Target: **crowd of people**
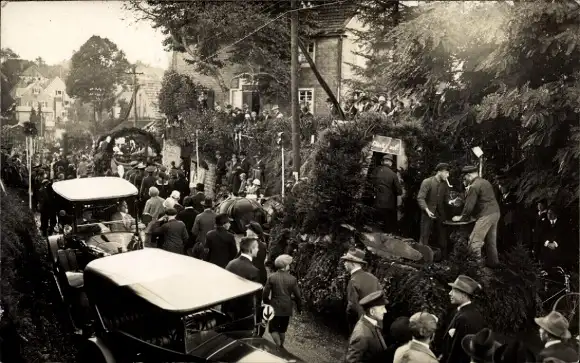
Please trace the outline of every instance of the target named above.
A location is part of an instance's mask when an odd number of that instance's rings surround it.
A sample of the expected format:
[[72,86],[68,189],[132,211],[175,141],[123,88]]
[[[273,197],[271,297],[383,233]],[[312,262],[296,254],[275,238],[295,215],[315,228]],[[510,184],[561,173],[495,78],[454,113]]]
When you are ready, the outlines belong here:
[[[342,257],[346,270],[351,274],[347,289],[347,314],[352,331],[349,342],[346,358],[347,363],[376,362],[415,363],[483,363],[578,362],[579,357],[577,337],[572,338],[569,328],[569,323],[563,315],[554,311],[545,316],[536,318],[535,322],[544,347],[540,352],[535,353],[521,340],[516,339],[505,344],[500,343],[492,330],[485,326],[485,320],[477,306],[477,297],[482,288],[478,282],[468,276],[459,275],[455,281],[448,283],[450,290],[449,294],[450,302],[457,309],[449,321],[439,321],[438,317],[427,311],[417,312],[410,317],[399,317],[390,327],[388,333],[382,324],[386,301],[380,281],[372,274],[363,270],[366,264],[364,251],[359,249],[351,249]],[[436,332],[441,325],[445,326],[444,335],[439,346],[433,347]],[[385,342],[385,335],[390,335],[391,340],[396,342],[389,346]],[[440,353],[435,355],[434,350]]]

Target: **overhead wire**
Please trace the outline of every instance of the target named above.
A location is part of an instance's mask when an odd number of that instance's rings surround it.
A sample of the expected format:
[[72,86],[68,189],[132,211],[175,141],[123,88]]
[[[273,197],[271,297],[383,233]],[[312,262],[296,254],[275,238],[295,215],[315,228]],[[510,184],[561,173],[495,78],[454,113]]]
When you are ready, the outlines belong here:
[[241,38],[230,44],[226,46],[214,53],[209,56],[205,57],[198,61],[203,62],[220,54],[226,50],[232,47],[248,38],[282,17],[290,13],[298,11],[309,10],[325,6],[335,5],[344,3],[349,0],[340,0],[334,2],[316,5],[305,8],[292,9],[281,14],[267,22]]

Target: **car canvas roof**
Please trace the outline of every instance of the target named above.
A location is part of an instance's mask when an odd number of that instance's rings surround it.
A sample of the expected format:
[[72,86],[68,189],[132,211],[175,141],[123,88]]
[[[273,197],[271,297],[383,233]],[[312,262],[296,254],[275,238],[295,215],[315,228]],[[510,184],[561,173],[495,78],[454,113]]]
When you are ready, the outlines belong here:
[[70,201],[81,201],[102,200],[119,198],[137,195],[138,191],[134,185],[128,181],[119,177],[93,177],[89,178],[84,178],[67,180],[56,182],[52,185],[53,190],[62,197]]
[[[173,253],[154,248],[148,248],[141,250],[128,252],[95,260],[89,263],[84,271],[86,287],[98,290],[100,283],[129,289],[133,293],[148,302],[162,309],[175,312],[188,312],[213,306],[232,299],[258,291],[262,288],[261,284],[247,280],[211,263],[187,256]],[[96,285],[91,287],[92,282]]]

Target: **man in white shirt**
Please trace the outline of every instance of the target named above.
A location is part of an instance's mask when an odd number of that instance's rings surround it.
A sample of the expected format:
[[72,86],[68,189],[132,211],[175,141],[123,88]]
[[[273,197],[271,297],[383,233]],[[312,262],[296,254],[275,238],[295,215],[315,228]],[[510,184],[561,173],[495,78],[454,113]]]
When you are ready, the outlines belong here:
[[433,340],[437,326],[438,318],[432,314],[424,312],[414,313],[409,320],[409,326],[413,339],[406,344],[398,348],[395,353],[393,363],[437,363],[438,361],[435,355],[430,348],[430,344]]

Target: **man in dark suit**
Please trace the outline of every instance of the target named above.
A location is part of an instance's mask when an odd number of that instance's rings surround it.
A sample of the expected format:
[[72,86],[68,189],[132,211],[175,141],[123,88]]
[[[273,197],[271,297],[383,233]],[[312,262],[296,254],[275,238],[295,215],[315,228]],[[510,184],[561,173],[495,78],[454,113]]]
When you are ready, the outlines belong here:
[[436,167],[436,175],[425,179],[421,184],[417,197],[417,201],[421,210],[420,243],[428,246],[432,230],[435,229],[437,236],[438,246],[441,250],[442,258],[446,258],[448,253],[447,246],[447,235],[445,227],[443,223],[447,219],[446,208],[446,202],[449,197],[449,188],[447,181],[449,174],[449,164],[443,163],[439,163]]
[[[570,241],[564,224],[565,222],[558,216],[558,212],[555,207],[551,206],[546,213],[546,218],[539,226],[540,242],[536,249],[538,258],[548,273],[555,273],[554,268],[558,266],[568,269],[570,269],[577,260],[577,252]],[[556,275],[554,278],[558,278]]]
[[400,184],[399,179],[395,171],[393,171],[393,156],[388,154],[383,157],[381,166],[377,167],[373,174],[372,180],[375,190],[375,208],[376,218],[382,222],[384,233],[394,233],[398,230],[397,207],[397,196],[402,195],[402,188]]
[[240,155],[241,161],[241,166],[242,172],[246,174],[246,175],[250,175],[251,166],[252,166],[250,161],[247,157],[247,155],[245,151],[241,151],[239,155]]
[[387,347],[382,335],[382,324],[383,316],[386,312],[385,304],[386,302],[382,290],[371,293],[359,301],[359,305],[363,307],[365,312],[363,316],[359,319],[354,328],[350,337],[346,357],[346,363],[361,363],[384,362],[384,355]]
[[155,186],[156,179],[154,175],[156,169],[155,167],[150,165],[151,166],[146,167],[145,171],[147,174],[143,179],[140,186],[140,198],[143,200],[147,200],[149,196],[148,194],[149,192],[149,188]]
[[227,214],[220,214],[215,217],[216,228],[207,233],[206,240],[206,247],[208,251],[207,257],[207,261],[224,268],[237,256],[237,247],[234,235],[228,231],[230,224],[230,219]]
[[204,258],[203,253],[198,253],[205,249],[206,236],[209,231],[215,229],[215,219],[217,215],[212,208],[213,202],[211,198],[206,198],[203,204],[205,210],[201,213],[196,216],[193,227],[191,231],[195,239],[196,245],[200,248],[194,248],[193,257],[200,258]]
[[571,334],[569,330],[569,322],[563,315],[556,311],[552,311],[547,316],[534,319],[539,328],[540,338],[545,345],[539,354],[539,360],[543,361],[548,358],[556,358],[563,362],[578,362],[579,357],[577,352],[570,346],[563,342],[571,338]]
[[382,287],[378,279],[370,273],[362,270],[362,266],[366,265],[365,256],[365,252],[359,249],[350,249],[341,259],[344,263],[345,268],[351,275],[347,288],[347,322],[351,331],[356,323],[364,314],[364,309],[358,302],[372,292],[382,290]]
[[223,181],[223,179],[225,176],[227,172],[226,161],[219,150],[217,151],[216,152],[216,167],[215,171],[216,179],[215,183],[217,187],[218,186],[222,185]]
[[[258,248],[258,243],[255,238],[245,237],[240,241],[240,247],[241,253],[239,257],[229,262],[225,269],[241,277],[258,283],[259,277],[259,270],[253,265],[252,260],[257,256]],[[232,315],[234,320],[246,318],[254,313],[254,305],[259,297],[256,293],[255,295],[244,296],[224,304],[224,310]]]
[[470,363],[470,358],[463,349],[461,343],[463,338],[469,334],[475,334],[484,328],[484,320],[471,301],[473,294],[482,287],[476,281],[469,277],[464,275],[459,275],[455,282],[447,284],[452,288],[449,294],[451,303],[458,306],[456,312],[450,322],[443,338],[442,349],[442,356],[439,361],[441,363]]
[[198,214],[198,212],[194,210],[193,206],[193,202],[192,198],[188,196],[184,200],[184,209],[178,212],[176,219],[182,221],[184,223],[189,234],[189,239],[184,247],[186,251],[187,250],[192,247],[195,241],[191,232],[193,228],[195,220]]

